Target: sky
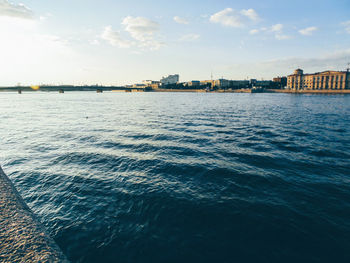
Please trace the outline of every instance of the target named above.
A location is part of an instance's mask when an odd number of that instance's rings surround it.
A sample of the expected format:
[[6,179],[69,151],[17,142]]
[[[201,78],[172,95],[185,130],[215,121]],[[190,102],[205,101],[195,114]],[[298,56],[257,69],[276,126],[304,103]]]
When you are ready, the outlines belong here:
[[269,79],[290,74],[295,68],[302,68],[306,72],[312,72],[328,70],[345,70],[350,60],[350,0],[296,0],[292,1],[278,0],[191,0],[163,1],[131,0],[126,1],[112,0],[0,0],[0,86],[21,85],[63,84],[86,85],[94,84],[105,85],[122,85],[142,82],[142,80],[157,80],[170,74],[180,74],[180,81],[203,80],[212,78],[241,79]]

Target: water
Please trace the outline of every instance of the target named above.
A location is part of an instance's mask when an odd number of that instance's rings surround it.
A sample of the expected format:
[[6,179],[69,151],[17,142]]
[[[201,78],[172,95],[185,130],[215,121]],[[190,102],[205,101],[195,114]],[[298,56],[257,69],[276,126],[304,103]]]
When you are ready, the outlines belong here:
[[236,94],[169,93],[106,93],[72,92],[63,94],[49,93],[0,93],[1,126],[0,133],[0,163],[28,204],[38,216],[67,256],[75,262],[350,262],[350,96],[332,95]]

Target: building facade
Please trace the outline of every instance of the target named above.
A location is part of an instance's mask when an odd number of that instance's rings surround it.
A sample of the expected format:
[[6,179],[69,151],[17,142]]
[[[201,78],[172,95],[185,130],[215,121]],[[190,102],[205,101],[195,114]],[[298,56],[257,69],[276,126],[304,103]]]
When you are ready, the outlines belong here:
[[213,86],[214,81],[212,80],[202,80],[204,81],[200,81],[200,85],[203,86],[209,87],[213,87],[214,85]]
[[228,88],[230,84],[230,81],[226,79],[217,79],[219,80],[214,80],[214,87],[223,88]]
[[350,89],[350,71],[327,71],[310,74],[304,74],[302,69],[296,69],[293,74],[288,76],[287,85],[288,89],[295,90],[341,90]]
[[160,85],[160,81],[146,80],[144,80],[143,83],[146,87],[147,88],[154,89],[158,89]]
[[249,80],[230,80],[229,87],[233,89],[244,89],[249,88]]
[[168,77],[164,77],[159,81],[163,84],[161,85],[166,85],[177,84],[175,83],[179,82],[179,75],[177,74],[173,75],[169,75]]
[[276,77],[272,79],[274,80],[273,81],[274,83],[276,88],[278,88],[282,89],[286,87],[287,85],[287,77]]
[[186,83],[186,85],[190,87],[200,87],[201,86],[201,82],[196,80],[193,80]]
[[150,85],[158,84],[161,82],[158,81],[148,80],[144,80],[143,79],[142,84],[149,86]]
[[247,80],[233,80],[220,79],[216,80],[208,80],[200,81],[200,85],[214,88],[221,88],[226,89],[224,88],[231,89],[244,89],[249,87],[249,81]]

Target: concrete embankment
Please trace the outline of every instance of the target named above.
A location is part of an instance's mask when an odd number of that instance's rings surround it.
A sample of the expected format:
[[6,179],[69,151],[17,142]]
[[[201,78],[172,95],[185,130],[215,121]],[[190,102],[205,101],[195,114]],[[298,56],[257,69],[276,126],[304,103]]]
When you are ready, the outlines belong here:
[[10,180],[0,166],[0,262],[68,262],[68,261],[55,242],[47,233],[45,229],[36,218],[34,214],[26,204],[17,191]]
[[[299,94],[350,94],[350,90],[298,90],[298,91],[283,89],[264,89],[264,90],[256,92],[257,93],[280,93]],[[152,90],[152,92],[198,92],[202,93],[207,91],[200,89],[154,89],[156,90]],[[208,93],[256,93],[249,89],[236,89],[232,90],[222,90],[208,91]]]
[[297,90],[299,91],[291,90],[286,90],[272,89],[268,89],[264,91],[266,92],[273,93],[282,93],[301,94],[350,94],[350,90]]
[[228,90],[223,90],[207,91],[204,89],[155,89],[150,92],[181,92],[198,93],[251,93],[251,89],[246,89]]

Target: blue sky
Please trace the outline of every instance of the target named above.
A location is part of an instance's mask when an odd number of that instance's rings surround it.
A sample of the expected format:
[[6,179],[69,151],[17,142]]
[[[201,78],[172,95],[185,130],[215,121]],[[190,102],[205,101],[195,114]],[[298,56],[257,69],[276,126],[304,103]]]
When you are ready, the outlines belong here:
[[168,74],[179,73],[181,81],[209,79],[212,72],[214,78],[243,79],[250,78],[269,79],[275,76],[289,74],[294,68],[301,67],[307,72],[320,71],[329,69],[344,70],[350,60],[350,1],[346,0],[293,1],[253,0],[226,1],[214,0],[161,1],[63,0],[58,1],[48,0],[0,0],[0,51],[2,76],[0,86],[20,84],[93,84],[118,85],[140,82],[145,79],[157,80]]

